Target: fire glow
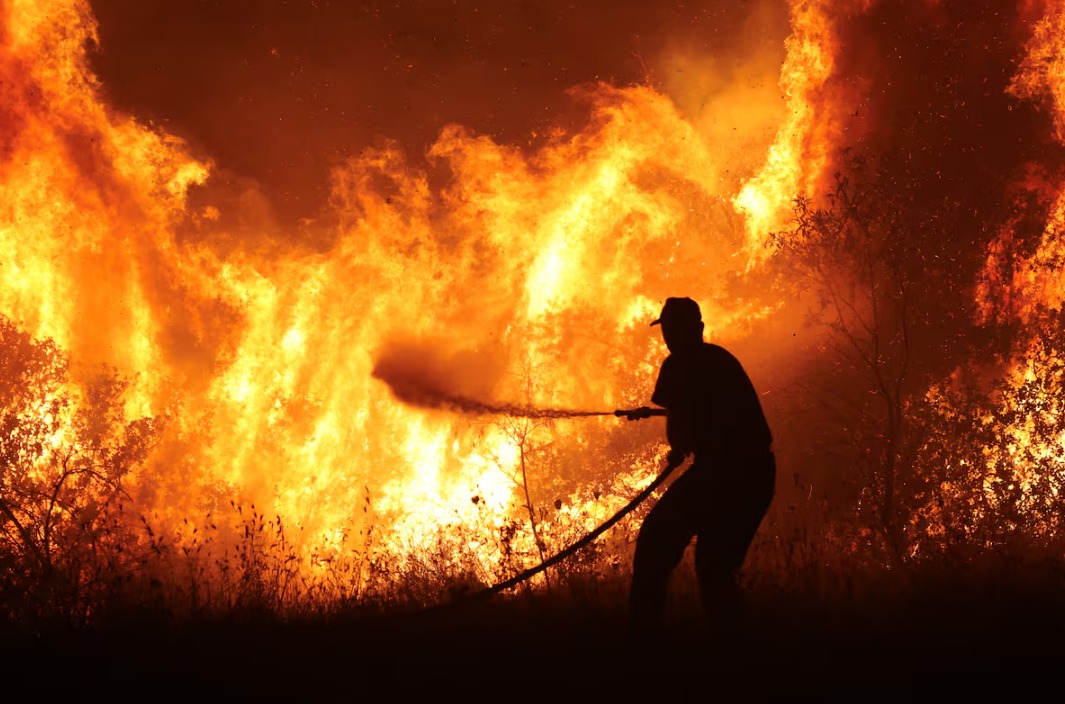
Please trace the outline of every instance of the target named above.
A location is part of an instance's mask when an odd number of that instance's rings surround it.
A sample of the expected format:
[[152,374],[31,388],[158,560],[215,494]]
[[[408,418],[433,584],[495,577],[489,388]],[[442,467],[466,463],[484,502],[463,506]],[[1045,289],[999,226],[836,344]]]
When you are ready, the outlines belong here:
[[[110,107],[87,61],[97,30],[89,6],[82,0],[6,0],[0,19],[0,312],[36,340],[51,340],[70,357],[69,406],[29,409],[56,426],[38,460],[39,472],[55,466],[54,453],[72,441],[78,410],[90,407],[101,367],[125,378],[118,415],[99,421],[117,428],[152,418],[152,440],[123,479],[128,511],[187,550],[199,547],[206,531],[219,531],[222,545],[238,534],[248,506],[283,529],[307,585],[330,564],[351,559],[352,591],[382,555],[400,560],[442,549],[482,581],[541,559],[543,546],[587,531],[653,478],[665,450],[660,424],[627,425],[614,418],[496,417],[479,411],[549,408],[608,409],[645,405],[665,348],[647,325],[667,295],[689,295],[702,303],[710,334],[740,343],[762,324],[761,343],[788,353],[785,301],[734,292],[773,267],[774,250],[762,246],[767,234],[790,226],[794,199],[827,193],[841,151],[871,126],[856,115],[870,85],[836,80],[841,28],[878,4],[794,2],[777,85],[746,103],[752,132],[726,141],[666,87],[595,85],[573,89],[573,100],[586,106],[587,121],[530,149],[495,141],[458,124],[444,127],[423,158],[395,143],[353,154],[331,174],[331,223],[277,241],[224,231],[224,205],[191,206],[191,191],[210,192],[215,167],[165,130]],[[1007,224],[986,252],[988,265],[974,295],[988,319],[1046,316],[1061,307],[1061,276],[1049,263],[1060,257],[1062,200],[1059,176],[1049,167],[1037,176],[1052,214],[1039,245],[1025,261],[995,259],[1013,235]],[[1031,37],[1010,89],[1014,100],[1051,110],[1061,139],[1062,13],[1034,7]],[[397,365],[433,373],[439,402],[394,395]],[[542,535],[520,529],[516,566],[500,556],[497,535],[509,525],[522,525],[536,514]],[[456,399],[477,400],[477,415],[453,414]],[[1019,362],[1001,378],[1023,384]],[[768,391],[772,366],[754,364]],[[466,529],[460,546],[447,543],[449,530]],[[1035,452],[1059,468],[1061,452]],[[739,85],[719,88],[718,101],[742,90]],[[442,187],[429,174],[433,168],[450,174]],[[1023,419],[1005,434],[1025,435]],[[1018,465],[1019,482],[1034,471]]]

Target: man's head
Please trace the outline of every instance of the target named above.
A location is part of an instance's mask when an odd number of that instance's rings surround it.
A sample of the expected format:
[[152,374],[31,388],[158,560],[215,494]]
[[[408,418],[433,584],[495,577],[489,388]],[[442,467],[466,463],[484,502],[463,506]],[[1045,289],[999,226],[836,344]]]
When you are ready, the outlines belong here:
[[698,346],[702,342],[704,326],[698,304],[690,298],[684,297],[671,297],[666,300],[659,318],[651,323],[652,326],[661,325],[663,338],[670,352],[677,352]]

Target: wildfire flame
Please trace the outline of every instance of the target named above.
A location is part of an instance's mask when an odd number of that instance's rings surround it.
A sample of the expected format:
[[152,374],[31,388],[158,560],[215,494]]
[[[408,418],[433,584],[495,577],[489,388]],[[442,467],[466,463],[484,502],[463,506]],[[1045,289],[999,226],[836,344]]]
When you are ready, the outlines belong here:
[[[490,534],[522,511],[519,471],[534,474],[538,505],[560,500],[545,529],[569,516],[590,523],[610,507],[588,487],[649,482],[663,451],[660,425],[626,426],[615,419],[474,418],[405,405],[374,372],[391,350],[415,350],[404,358],[449,379],[460,398],[482,399],[485,408],[618,408],[645,404],[665,348],[647,325],[668,295],[688,295],[700,301],[710,334],[739,341],[757,321],[773,321],[783,303],[733,295],[734,288],[770,264],[773,252],[760,248],[767,233],[787,225],[796,196],[818,197],[845,141],[845,116],[869,86],[836,82],[840,18],[859,16],[877,3],[791,3],[791,30],[778,84],[783,105],[751,105],[774,135],[741,135],[763,151],[734,164],[720,156],[728,151],[669,95],[651,86],[590,85],[571,91],[589,117],[578,130],[560,131],[534,149],[502,144],[456,124],[443,129],[421,163],[395,143],[353,155],[331,175],[332,222],[282,240],[224,232],[223,205],[191,206],[190,192],[211,187],[214,166],[165,130],[108,106],[86,55],[99,38],[86,0],[6,0],[0,17],[0,311],[38,339],[50,339],[70,354],[75,403],[104,364],[130,380],[122,399],[125,419],[167,419],[155,445],[125,483],[138,513],[186,537],[217,519],[229,503],[251,505],[299,530],[298,552],[319,557],[364,549],[373,531],[395,555],[428,550],[451,525],[483,525]],[[1048,11],[1038,23],[1010,90],[1018,99],[1046,101],[1062,132],[1062,11]],[[1062,210],[1060,183],[1046,179],[1053,205],[1040,247],[1005,280],[988,272],[984,300],[999,300],[1003,288],[1060,310],[1062,283],[1047,264],[1060,258]],[[470,547],[487,565],[494,561],[487,539]],[[449,174],[442,188],[430,176],[430,169]]]

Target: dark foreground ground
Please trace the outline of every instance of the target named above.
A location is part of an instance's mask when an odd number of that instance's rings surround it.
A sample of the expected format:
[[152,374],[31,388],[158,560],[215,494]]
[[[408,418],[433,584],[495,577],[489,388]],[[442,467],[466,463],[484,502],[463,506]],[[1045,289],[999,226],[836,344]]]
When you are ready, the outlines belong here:
[[111,701],[460,701],[513,702],[685,700],[749,701],[877,701],[881,699],[1008,695],[1013,698],[1046,690],[1059,695],[1065,664],[1065,594],[999,593],[992,596],[946,590],[943,594],[861,603],[807,603],[780,595],[753,601],[746,637],[717,645],[681,612],[669,632],[652,642],[629,637],[619,610],[531,601],[492,600],[399,616],[352,617],[329,623],[280,623],[254,617],[182,626],[143,622],[103,630],[6,637],[2,657],[4,701],[21,701],[106,698]]

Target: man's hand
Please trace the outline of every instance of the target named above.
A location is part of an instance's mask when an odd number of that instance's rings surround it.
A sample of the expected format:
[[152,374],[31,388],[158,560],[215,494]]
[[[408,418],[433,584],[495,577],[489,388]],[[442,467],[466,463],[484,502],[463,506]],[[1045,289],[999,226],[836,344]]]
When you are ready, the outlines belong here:
[[689,453],[685,451],[676,449],[675,448],[670,450],[667,456],[667,461],[670,466],[678,466],[684,462]]

